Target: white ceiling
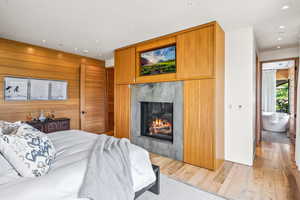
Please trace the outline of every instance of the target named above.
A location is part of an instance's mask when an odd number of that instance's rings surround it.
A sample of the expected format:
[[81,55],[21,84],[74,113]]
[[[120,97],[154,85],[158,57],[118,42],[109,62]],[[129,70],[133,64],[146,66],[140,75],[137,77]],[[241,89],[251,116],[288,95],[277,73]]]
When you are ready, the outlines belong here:
[[[259,48],[263,50],[273,48],[279,45],[283,46],[292,46],[298,44],[300,31],[300,0],[202,0],[82,0],[0,0],[0,37],[29,43],[100,59],[107,59],[111,57],[113,50],[119,47],[177,31],[214,20],[218,20],[225,30],[250,25],[254,28]],[[277,41],[280,24],[285,26],[285,32],[282,36],[283,41]],[[284,11],[280,8],[286,4],[290,5],[289,9]],[[88,54],[82,51],[88,49]],[[41,40],[46,40],[45,44]]]
[[288,69],[294,66],[295,62],[294,60],[288,60],[290,61],[285,61],[273,62],[263,63],[263,70],[273,70],[284,69]]

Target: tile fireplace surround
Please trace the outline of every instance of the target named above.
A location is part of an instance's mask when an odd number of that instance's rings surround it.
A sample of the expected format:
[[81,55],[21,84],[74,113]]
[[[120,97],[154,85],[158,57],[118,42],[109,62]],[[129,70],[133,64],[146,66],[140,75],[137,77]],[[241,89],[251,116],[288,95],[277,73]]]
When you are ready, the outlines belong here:
[[[183,160],[183,83],[180,81],[176,82],[171,82],[153,83],[133,85],[131,87],[131,109],[131,142],[146,149],[151,152],[172,158],[178,160]],[[141,102],[164,102],[173,103],[173,143],[169,141],[143,136],[141,134]]]

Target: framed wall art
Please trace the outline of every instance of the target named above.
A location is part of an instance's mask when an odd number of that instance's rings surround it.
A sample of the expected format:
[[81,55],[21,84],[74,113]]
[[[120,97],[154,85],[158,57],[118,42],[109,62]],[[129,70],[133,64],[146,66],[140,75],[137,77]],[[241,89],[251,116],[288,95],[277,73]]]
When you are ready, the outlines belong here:
[[28,79],[22,78],[5,77],[4,80],[4,99],[7,101],[24,101],[28,100]]
[[50,100],[67,100],[67,93],[68,83],[65,81],[50,81]]
[[50,82],[49,80],[48,80],[30,79],[30,86],[29,99],[32,100],[49,100]]

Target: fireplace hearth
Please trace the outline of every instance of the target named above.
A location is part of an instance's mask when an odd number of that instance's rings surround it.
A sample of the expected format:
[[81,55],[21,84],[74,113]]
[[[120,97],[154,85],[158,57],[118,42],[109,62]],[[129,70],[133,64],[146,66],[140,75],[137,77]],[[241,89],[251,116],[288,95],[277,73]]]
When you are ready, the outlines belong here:
[[141,135],[144,136],[155,138],[168,141],[173,142],[173,103],[155,102],[141,102]]

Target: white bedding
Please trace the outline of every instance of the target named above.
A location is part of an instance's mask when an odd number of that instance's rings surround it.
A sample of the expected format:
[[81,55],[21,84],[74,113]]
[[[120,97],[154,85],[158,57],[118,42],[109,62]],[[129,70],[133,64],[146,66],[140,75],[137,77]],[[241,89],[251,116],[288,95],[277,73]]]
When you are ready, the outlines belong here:
[[[98,135],[76,130],[70,130],[53,133],[48,135],[51,139],[57,151],[57,155],[54,163],[51,168],[50,172],[46,175],[38,178],[20,178],[17,174],[0,155],[0,198],[7,200],[59,200],[78,200],[77,194],[83,180],[87,164],[89,153]],[[132,173],[134,185],[134,191],[137,191],[147,186],[155,181],[155,176],[150,163],[148,152],[141,148],[135,145],[131,145],[130,157],[132,166]]]

